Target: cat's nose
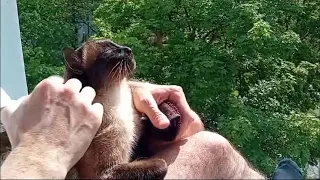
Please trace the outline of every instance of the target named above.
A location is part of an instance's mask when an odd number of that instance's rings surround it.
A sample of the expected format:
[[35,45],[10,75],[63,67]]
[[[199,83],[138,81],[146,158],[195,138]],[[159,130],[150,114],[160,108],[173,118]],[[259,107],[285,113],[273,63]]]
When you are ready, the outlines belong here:
[[128,55],[132,54],[132,52],[131,48],[124,46],[123,45],[122,49],[125,53],[130,54]]
[[132,56],[132,50],[128,47],[123,46],[123,47],[120,48],[120,52],[123,56],[125,54],[128,56]]
[[111,48],[113,45],[114,48],[119,49],[120,49],[121,52],[124,52],[130,54],[132,53],[132,51],[129,47],[125,46],[122,46],[110,40],[106,40],[107,44],[108,42],[110,47],[111,44]]

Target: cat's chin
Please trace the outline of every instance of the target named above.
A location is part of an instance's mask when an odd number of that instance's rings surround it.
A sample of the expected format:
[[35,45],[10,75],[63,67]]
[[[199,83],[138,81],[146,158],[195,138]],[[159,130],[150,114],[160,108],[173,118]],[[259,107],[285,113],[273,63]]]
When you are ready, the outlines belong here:
[[111,69],[108,73],[108,70],[106,76],[108,78],[104,80],[110,84],[117,83],[118,83],[130,78],[133,77],[135,69],[134,66],[134,64],[130,63],[130,65],[124,62],[119,62],[122,64],[117,64],[111,68],[109,69]]

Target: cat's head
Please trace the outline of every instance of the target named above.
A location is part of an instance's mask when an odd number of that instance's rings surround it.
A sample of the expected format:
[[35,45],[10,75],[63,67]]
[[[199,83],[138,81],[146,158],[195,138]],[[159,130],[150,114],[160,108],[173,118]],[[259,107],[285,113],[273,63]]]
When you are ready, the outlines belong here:
[[136,65],[133,55],[132,50],[128,47],[119,45],[114,42],[110,40],[106,39],[107,40],[93,40],[85,42],[82,46],[76,49],[68,48],[63,48],[66,70],[65,75],[67,79],[73,78],[77,78],[82,82],[84,86],[90,86],[96,89],[110,85],[120,83],[123,79],[127,78],[132,75],[135,69]]

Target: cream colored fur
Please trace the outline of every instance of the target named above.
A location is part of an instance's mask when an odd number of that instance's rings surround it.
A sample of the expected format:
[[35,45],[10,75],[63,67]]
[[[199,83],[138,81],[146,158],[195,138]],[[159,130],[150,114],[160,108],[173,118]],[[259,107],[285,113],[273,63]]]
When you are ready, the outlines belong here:
[[[107,87],[103,88],[97,92],[97,95],[94,101],[103,102],[104,112],[103,121],[101,126],[91,145],[83,158],[79,161],[81,165],[77,165],[83,176],[84,174],[93,177],[97,175],[96,173],[101,170],[100,161],[110,162],[110,164],[106,164],[106,167],[110,167],[117,164],[128,163],[132,154],[132,148],[136,145],[137,141],[141,134],[142,130],[142,126],[139,120],[141,116],[134,107],[131,90],[129,85],[127,79],[123,79],[120,83],[115,83]],[[103,160],[93,156],[93,154],[101,154],[101,157],[108,158],[108,160]],[[95,170],[93,172],[89,172],[87,167],[88,165],[93,166]]]

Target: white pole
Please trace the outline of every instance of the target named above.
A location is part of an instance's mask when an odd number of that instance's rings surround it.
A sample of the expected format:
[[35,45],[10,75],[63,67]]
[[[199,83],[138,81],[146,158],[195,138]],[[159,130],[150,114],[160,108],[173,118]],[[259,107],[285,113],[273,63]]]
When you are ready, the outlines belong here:
[[22,49],[20,32],[18,14],[17,8],[17,4],[16,0],[1,0],[1,5],[0,3],[1,11],[1,54],[1,86],[9,95],[13,99],[17,99],[28,94],[26,79],[23,57]]

